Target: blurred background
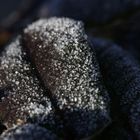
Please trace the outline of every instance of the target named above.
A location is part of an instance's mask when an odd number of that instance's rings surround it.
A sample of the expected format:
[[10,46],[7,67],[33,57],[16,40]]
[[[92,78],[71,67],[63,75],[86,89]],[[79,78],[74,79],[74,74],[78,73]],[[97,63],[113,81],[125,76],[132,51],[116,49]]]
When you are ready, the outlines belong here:
[[68,17],[83,21],[84,22],[87,33],[96,37],[101,37],[110,39],[125,48],[132,51],[136,56],[138,51],[140,51],[140,38],[139,40],[140,32],[140,0],[0,0],[0,46],[4,46],[7,42],[17,34],[22,33],[22,29],[32,22],[40,18],[46,18],[54,16],[61,17]]

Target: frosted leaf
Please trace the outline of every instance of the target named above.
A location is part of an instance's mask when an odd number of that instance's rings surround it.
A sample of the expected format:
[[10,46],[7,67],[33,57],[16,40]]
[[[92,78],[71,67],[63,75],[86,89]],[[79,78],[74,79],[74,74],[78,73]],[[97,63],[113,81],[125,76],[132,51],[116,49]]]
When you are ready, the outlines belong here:
[[110,120],[109,115],[109,106],[108,108],[109,100],[108,94],[102,84],[98,64],[96,60],[95,53],[91,51],[89,43],[83,27],[83,23],[81,22],[66,18],[51,18],[49,19],[42,19],[28,26],[24,31],[24,36],[23,34],[24,42],[24,46],[29,50],[29,54],[35,65],[45,86],[50,90],[52,98],[53,98],[57,106],[62,113],[63,119],[65,125],[68,130],[69,135],[73,135],[77,137],[85,137],[93,135],[99,130],[103,128],[108,124]]

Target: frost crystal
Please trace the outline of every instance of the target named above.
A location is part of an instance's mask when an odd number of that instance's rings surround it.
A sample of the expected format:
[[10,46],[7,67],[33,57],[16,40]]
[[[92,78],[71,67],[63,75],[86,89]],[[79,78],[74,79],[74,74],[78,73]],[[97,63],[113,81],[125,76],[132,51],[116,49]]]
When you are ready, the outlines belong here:
[[28,26],[24,31],[24,44],[27,48],[32,59],[37,69],[44,84],[50,91],[52,97],[56,103],[58,108],[63,113],[64,123],[68,130],[78,137],[82,137],[89,136],[93,134],[98,130],[104,128],[108,124],[109,120],[109,110],[108,106],[109,100],[108,94],[102,85],[101,78],[98,65],[95,57],[95,53],[91,51],[90,44],[84,31],[83,25],[81,22],[66,18],[52,18],[48,19],[42,19]]

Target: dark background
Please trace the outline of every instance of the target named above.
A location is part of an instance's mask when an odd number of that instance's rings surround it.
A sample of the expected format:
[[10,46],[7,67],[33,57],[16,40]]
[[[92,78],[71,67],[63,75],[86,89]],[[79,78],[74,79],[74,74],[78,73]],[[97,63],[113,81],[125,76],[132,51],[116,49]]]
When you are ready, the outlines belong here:
[[68,17],[73,18],[77,20],[82,20],[84,23],[88,34],[93,35],[97,37],[102,37],[113,40],[113,41],[127,49],[134,50],[131,48],[135,48],[134,53],[139,51],[139,41],[140,29],[139,25],[140,21],[140,0],[0,0],[0,46],[4,46],[12,37],[21,32],[24,27],[36,20],[43,17],[47,18],[53,16],[63,17]]

